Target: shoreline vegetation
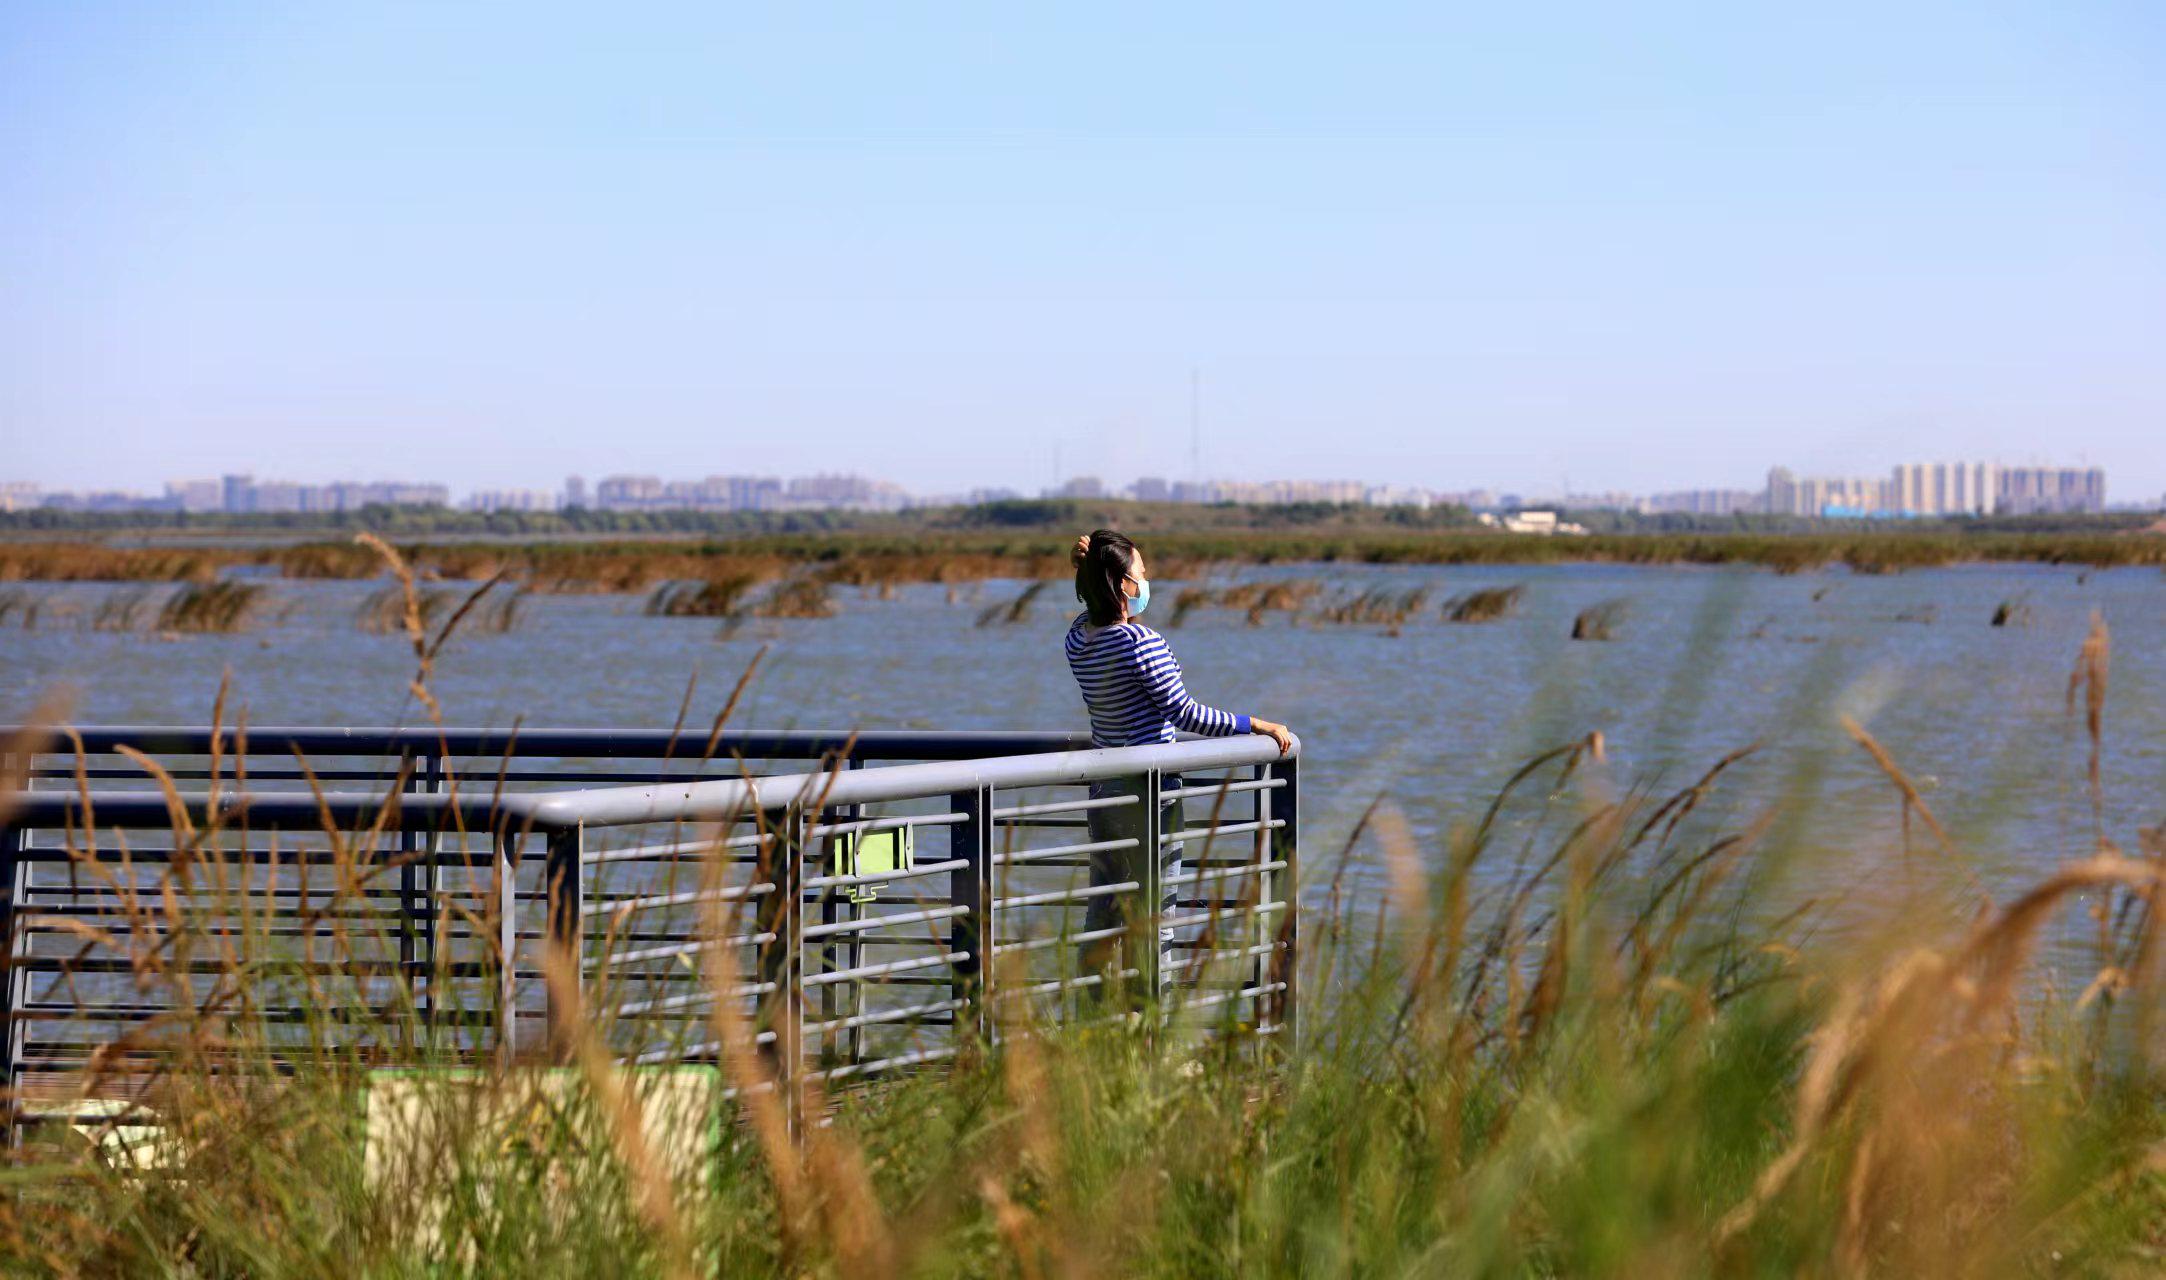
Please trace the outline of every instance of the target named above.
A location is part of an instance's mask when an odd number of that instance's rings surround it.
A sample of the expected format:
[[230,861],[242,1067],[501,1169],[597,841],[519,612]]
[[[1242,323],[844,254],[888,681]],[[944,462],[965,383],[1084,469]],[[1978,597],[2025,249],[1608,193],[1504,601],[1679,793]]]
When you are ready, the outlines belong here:
[[[740,521],[706,531],[534,532],[477,538],[456,528],[381,532],[425,581],[482,581],[501,576],[537,594],[650,593],[670,583],[702,584],[733,597],[750,587],[804,578],[829,586],[886,590],[919,582],[955,586],[999,579],[1060,580],[1072,573],[1064,549],[1069,531],[1104,524],[1147,538],[1162,579],[1194,580],[1228,568],[1302,564],[1505,566],[1572,563],[1744,566],[1791,574],[1837,568],[1873,575],[1973,563],[2033,563],[2082,567],[2166,566],[2166,524],[2143,516],[1940,522],[1903,528],[1736,519],[1681,530],[1649,525],[1559,538],[1508,534],[1457,525],[1448,513],[1410,513],[1422,522],[1327,507],[1304,523],[1271,508],[1240,508],[1184,513],[1133,504],[1032,503],[1005,514],[982,507],[944,521],[929,515],[838,517],[827,527],[791,527],[791,520]],[[296,529],[279,524],[145,527],[31,526],[21,516],[0,518],[0,582],[109,582],[211,584],[229,577],[368,580],[381,576],[381,558],[354,539],[360,523]]]

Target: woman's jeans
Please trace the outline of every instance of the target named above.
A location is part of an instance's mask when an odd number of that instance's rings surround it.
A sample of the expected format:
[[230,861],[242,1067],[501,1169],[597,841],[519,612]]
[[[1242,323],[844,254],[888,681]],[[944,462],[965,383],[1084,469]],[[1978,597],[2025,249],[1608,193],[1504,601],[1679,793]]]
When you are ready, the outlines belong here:
[[[1079,976],[1099,974],[1111,967],[1117,952],[1120,970],[1144,970],[1145,946],[1158,947],[1159,996],[1167,992],[1167,957],[1175,933],[1161,924],[1155,940],[1145,937],[1152,912],[1139,889],[1089,898],[1082,929],[1086,934],[1130,924],[1129,932],[1117,938],[1090,939],[1079,946]],[[1131,847],[1093,852],[1090,856],[1090,882],[1093,887],[1144,880],[1149,856],[1149,829],[1143,805],[1144,778],[1116,778],[1093,783],[1088,791],[1092,799],[1135,797],[1135,803],[1086,811],[1092,843],[1129,839],[1135,842]],[[1161,857],[1161,878],[1169,878],[1179,873],[1182,851],[1180,843],[1165,844]],[[1182,807],[1178,799],[1160,802],[1160,832],[1177,831]],[[1173,914],[1176,894],[1166,890],[1157,911],[1161,921]],[[1165,775],[1160,780],[1161,792],[1180,788],[1178,776]],[[1139,979],[1129,979],[1130,990],[1140,997]],[[1107,986],[1120,985],[1109,976]]]

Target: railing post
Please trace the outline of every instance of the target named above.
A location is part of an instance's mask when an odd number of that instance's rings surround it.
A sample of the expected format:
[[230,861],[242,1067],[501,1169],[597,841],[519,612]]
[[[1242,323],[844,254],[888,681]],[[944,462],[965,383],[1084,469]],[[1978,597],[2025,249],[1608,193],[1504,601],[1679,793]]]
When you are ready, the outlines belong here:
[[516,877],[520,858],[521,834],[515,830],[499,829],[494,838],[494,878],[496,883],[497,947],[499,959],[496,990],[497,1046],[500,1063],[508,1066],[516,1059],[518,1030],[516,975],[517,917]]
[[4,1076],[0,1076],[0,1088],[4,1088],[5,1136],[11,1147],[17,1135],[22,1038],[17,1016],[21,1003],[19,991],[23,975],[17,964],[20,946],[17,934],[18,902],[24,883],[22,852],[27,846],[28,831],[20,826],[0,825],[0,936],[5,938],[4,970],[0,970],[0,1016],[0,1033],[5,1035]]
[[957,1048],[962,1048],[967,1024],[980,1045],[990,1046],[996,1038],[992,987],[998,976],[992,952],[996,942],[992,905],[998,895],[993,878],[992,789],[980,787],[949,796],[950,811],[966,814],[964,821],[950,827],[950,859],[967,860],[967,865],[950,871],[950,902],[963,911],[952,919],[949,943],[951,955],[969,954],[970,959],[952,966],[951,987],[953,998],[963,1002],[952,1018]]
[[[845,983],[823,984],[820,999],[820,1014],[822,1022],[851,1017],[864,1013],[865,980],[858,978]],[[862,934],[848,933],[831,937],[819,948],[821,973],[856,969],[864,959]],[[821,925],[858,921],[865,913],[853,896],[831,887],[810,895],[819,910]],[[862,1060],[863,1027],[854,1027],[839,1033],[842,1060],[851,1064]],[[830,812],[830,821],[840,824],[864,818],[864,806],[848,804]],[[826,1032],[815,1053],[824,1066],[831,1065],[838,1033]],[[854,754],[840,762],[840,767],[849,771],[861,768],[861,758]],[[862,843],[863,832],[850,837]],[[832,848],[835,838],[831,834],[828,842]]]
[[[583,944],[584,897],[583,892],[583,825],[548,832],[544,872],[548,942],[568,958],[574,983],[585,983]],[[567,1009],[554,986],[549,987],[548,1028],[552,1044],[568,1059],[570,1038],[565,1020],[575,1014],[576,1006]]]
[[[408,998],[418,1014],[425,1035],[433,1025],[436,982],[431,970],[435,953],[435,861],[439,848],[437,832],[410,827],[403,832],[401,843],[404,862],[400,871],[401,922],[399,944],[400,970]],[[432,793],[441,786],[441,763],[434,755],[416,755],[404,788],[406,794],[416,795]]]
[[[1138,863],[1139,887],[1134,897],[1138,910],[1129,912],[1125,937],[1129,945],[1120,950],[1136,957],[1137,981],[1145,1006],[1155,1017],[1166,993],[1163,988],[1165,940],[1163,934],[1165,914],[1164,850],[1167,837],[1161,799],[1163,788],[1162,772],[1153,766],[1143,774],[1142,810],[1143,854]],[[1178,804],[1174,830],[1178,832]]]
[[807,847],[807,829],[816,816],[795,805],[777,816],[773,837],[762,847],[765,857],[764,877],[774,890],[759,899],[758,932],[773,934],[760,953],[758,981],[773,988],[758,999],[755,1031],[773,1033],[768,1052],[793,1135],[802,1131],[802,1097],[799,1084],[803,1068],[803,865]]
[[1298,929],[1300,884],[1298,856],[1299,758],[1285,758],[1269,766],[1273,776],[1283,781],[1283,787],[1258,794],[1274,796],[1267,811],[1285,824],[1272,832],[1273,860],[1283,860],[1286,865],[1277,875],[1278,898],[1284,905],[1276,934],[1281,947],[1270,954],[1269,983],[1285,985],[1275,996],[1277,1036],[1283,1042],[1282,1053],[1290,1057],[1297,1050],[1298,1014]]

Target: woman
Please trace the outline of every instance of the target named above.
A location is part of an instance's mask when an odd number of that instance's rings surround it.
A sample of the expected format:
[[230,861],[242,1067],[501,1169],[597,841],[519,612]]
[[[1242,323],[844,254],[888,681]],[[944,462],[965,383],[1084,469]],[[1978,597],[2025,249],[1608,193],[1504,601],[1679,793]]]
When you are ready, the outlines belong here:
[[[1122,747],[1173,742],[1176,729],[1209,737],[1252,733],[1272,737],[1282,755],[1291,749],[1294,735],[1283,725],[1251,715],[1230,713],[1201,704],[1186,692],[1179,665],[1161,634],[1135,620],[1150,603],[1150,582],[1143,553],[1124,534],[1102,529],[1077,539],[1072,550],[1077,598],[1085,607],[1066,633],[1066,656],[1091,719],[1094,747]],[[1141,843],[1147,831],[1139,805],[1089,809],[1091,843],[1134,840],[1134,847],[1092,853],[1091,884],[1098,886],[1141,880],[1147,854]],[[1086,934],[1111,929],[1126,919],[1135,894],[1108,894],[1089,898],[1083,929]],[[1084,974],[1099,974],[1114,956],[1113,937],[1087,939],[1079,957]],[[1114,779],[1091,785],[1092,799],[1141,795],[1144,786],[1140,779]],[[1121,970],[1140,969],[1141,941],[1134,929],[1119,938]],[[1178,874],[1180,845],[1165,846],[1162,875]],[[1162,777],[1162,789],[1179,788],[1178,777]],[[1160,909],[1170,915],[1175,895],[1167,893]],[[1172,939],[1171,929],[1160,930],[1161,951]],[[1166,828],[1178,828],[1178,802],[1172,802],[1174,819]]]

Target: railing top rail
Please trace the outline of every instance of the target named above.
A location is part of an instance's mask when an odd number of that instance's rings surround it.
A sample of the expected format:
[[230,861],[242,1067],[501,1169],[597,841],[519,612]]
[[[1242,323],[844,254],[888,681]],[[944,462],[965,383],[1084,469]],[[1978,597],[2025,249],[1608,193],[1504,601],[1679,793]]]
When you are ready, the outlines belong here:
[[[299,752],[308,755],[449,755],[463,757],[603,757],[698,760],[706,750],[711,729],[690,724],[679,730],[629,730],[594,728],[480,728],[292,726],[246,726],[246,742],[251,755]],[[714,739],[716,757],[813,758],[847,749],[854,758],[943,760],[1075,749],[1089,745],[1088,734],[1074,731],[950,731],[876,730],[858,731],[727,729]],[[45,729],[51,751],[72,751],[66,735],[71,730],[90,753],[109,753],[123,744],[149,754],[207,754],[217,734],[223,751],[232,752],[241,732],[238,726],[80,725]],[[38,732],[40,727],[0,724],[0,740]]]
[[[1171,772],[1266,763],[1281,758],[1275,743],[1266,737],[1246,736],[1187,740],[1163,745],[1041,753],[751,778],[537,793],[531,812],[538,823],[552,827],[621,825],[666,820],[711,821],[808,802],[837,806],[907,799],[987,787],[1010,788],[1073,784],[1135,775],[1148,770]],[[1296,738],[1291,755],[1298,755],[1300,744]]]
[[[1190,739],[1170,744],[1075,751],[1044,751],[914,764],[660,784],[493,794],[479,778],[465,795],[344,792],[223,794],[218,799],[221,813],[267,827],[317,826],[326,816],[343,825],[371,824],[384,814],[387,829],[432,829],[453,818],[471,830],[555,830],[668,821],[724,821],[801,804],[847,805],[934,796],[983,787],[1013,788],[1084,783],[1150,771],[1175,772],[1268,763],[1281,757],[1268,737]],[[100,826],[155,825],[171,819],[166,797],[151,791],[93,791],[92,811]],[[81,797],[69,791],[16,792],[0,801],[17,826],[50,826],[81,822]],[[184,792],[180,798],[196,821],[208,821],[207,795]],[[1298,738],[1290,755],[1299,756]]]

